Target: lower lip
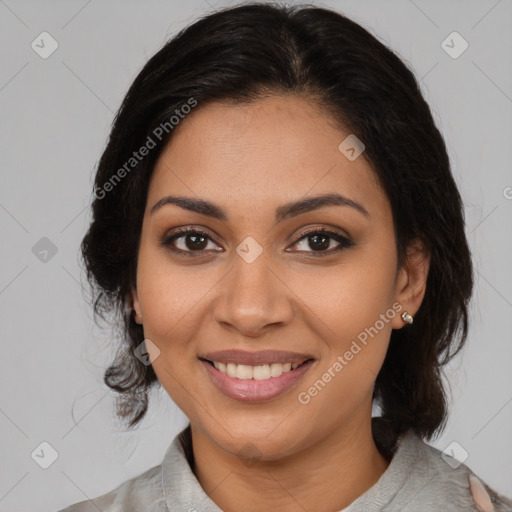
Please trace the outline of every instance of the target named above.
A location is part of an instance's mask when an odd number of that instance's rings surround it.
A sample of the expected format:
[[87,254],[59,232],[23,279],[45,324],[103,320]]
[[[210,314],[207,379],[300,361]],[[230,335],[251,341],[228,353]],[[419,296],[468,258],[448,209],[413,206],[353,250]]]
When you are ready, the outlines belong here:
[[235,400],[246,402],[255,402],[268,401],[281,395],[295,387],[312,366],[314,362],[313,360],[306,362],[295,369],[283,373],[281,376],[263,380],[249,379],[242,379],[230,377],[218,370],[208,362],[200,359],[214,385],[227,396]]

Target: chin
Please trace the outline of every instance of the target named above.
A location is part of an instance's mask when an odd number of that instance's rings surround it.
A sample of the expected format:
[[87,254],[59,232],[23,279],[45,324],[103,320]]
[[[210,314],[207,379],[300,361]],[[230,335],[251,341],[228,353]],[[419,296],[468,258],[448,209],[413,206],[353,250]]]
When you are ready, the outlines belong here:
[[248,421],[246,417],[236,425],[230,425],[229,429],[223,427],[218,424],[208,427],[208,435],[219,447],[242,460],[249,459],[270,461],[279,460],[297,452],[307,436],[307,432],[299,432],[297,428],[290,430],[290,426],[281,415],[279,419],[273,418],[266,420],[261,420],[256,423]]

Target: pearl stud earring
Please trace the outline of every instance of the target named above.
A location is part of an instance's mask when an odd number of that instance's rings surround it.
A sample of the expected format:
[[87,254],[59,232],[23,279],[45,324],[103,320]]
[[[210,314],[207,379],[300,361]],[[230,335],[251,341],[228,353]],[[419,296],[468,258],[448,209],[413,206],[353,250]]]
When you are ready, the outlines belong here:
[[404,311],[401,316],[402,320],[406,323],[411,324],[413,323],[413,318],[408,312]]

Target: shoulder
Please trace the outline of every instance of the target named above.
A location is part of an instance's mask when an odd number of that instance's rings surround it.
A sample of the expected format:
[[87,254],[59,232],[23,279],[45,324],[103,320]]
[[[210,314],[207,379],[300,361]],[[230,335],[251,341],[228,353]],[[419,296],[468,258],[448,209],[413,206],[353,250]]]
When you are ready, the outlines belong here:
[[[153,467],[133,478],[124,482],[113,490],[96,498],[72,504],[59,512],[111,512],[168,512],[170,502],[174,506],[173,510],[182,510],[188,509],[186,499],[202,499],[207,497],[193,474],[190,463],[192,457],[190,427],[189,425],[177,435],[169,446],[160,465]],[[209,510],[218,510],[212,506]]]
[[57,512],[98,512],[99,509],[103,512],[134,512],[142,510],[149,512],[156,512],[165,509],[161,483],[161,465],[158,465],[131,479],[127,480],[111,491],[98,497],[73,504]]
[[474,473],[468,466],[447,455],[436,448],[428,444],[418,437],[411,434],[408,441],[412,446],[418,462],[415,472],[419,477],[418,481],[424,487],[417,492],[421,502],[433,508],[427,510],[438,510],[434,507],[444,504],[444,510],[471,510],[483,512],[498,512],[512,511],[512,500],[499,494]]

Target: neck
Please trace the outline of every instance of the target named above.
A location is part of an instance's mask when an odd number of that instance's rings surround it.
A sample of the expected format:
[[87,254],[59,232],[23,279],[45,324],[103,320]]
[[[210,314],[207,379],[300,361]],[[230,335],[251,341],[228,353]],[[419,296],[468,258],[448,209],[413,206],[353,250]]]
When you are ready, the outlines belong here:
[[300,510],[314,510],[318,512],[332,512],[346,507],[378,481],[390,463],[379,452],[372,436],[370,416],[352,425],[341,427],[307,448],[283,459],[269,461],[261,460],[246,465],[237,457],[219,447],[200,430],[191,426],[196,477],[209,497],[225,512],[245,511],[278,510],[285,512]]

